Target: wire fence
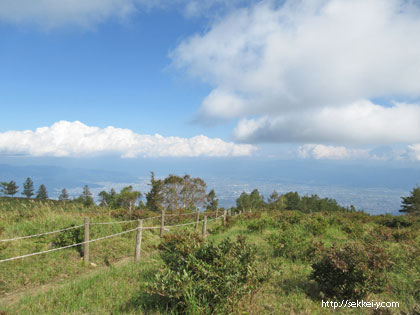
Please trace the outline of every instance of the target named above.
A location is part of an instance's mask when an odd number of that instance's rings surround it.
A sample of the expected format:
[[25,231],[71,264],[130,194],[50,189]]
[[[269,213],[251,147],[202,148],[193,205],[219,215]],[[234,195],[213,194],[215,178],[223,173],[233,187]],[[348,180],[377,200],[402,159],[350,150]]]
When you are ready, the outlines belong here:
[[59,230],[53,231],[37,234],[26,236],[17,237],[8,239],[0,240],[0,242],[5,242],[18,240],[32,238],[46,235],[53,234],[69,230],[78,228],[83,226],[83,224],[81,225],[73,226]]
[[51,249],[39,252],[28,254],[0,260],[0,264],[2,262],[14,260],[29,257],[46,253],[60,250],[77,246],[101,240],[130,232],[137,230],[137,227],[133,229],[129,230],[110,235],[91,240],[84,242],[77,243],[65,246],[58,248]]
[[[166,229],[185,226],[196,224],[204,222],[204,224],[215,220],[218,218],[209,219],[208,220],[206,216],[204,220],[198,220],[191,222],[173,225],[163,226],[142,227],[138,227],[117,233],[101,237],[87,241],[77,243],[61,247],[33,253],[18,256],[10,258],[2,259],[1,258],[0,263],[15,260],[29,257],[60,250],[73,247],[79,246],[109,238],[124,234],[138,230]],[[25,238],[29,238],[61,232],[81,227],[86,225],[79,225],[59,230],[38,234],[27,236],[19,237],[11,239],[1,240],[3,242],[16,240]],[[139,222],[140,220],[130,220],[128,221],[108,222],[94,223],[90,223],[87,225],[102,224],[110,224],[115,223],[115,224],[131,222]],[[145,220],[161,217],[159,216],[142,219],[141,220]],[[205,226],[204,229],[205,232]]]
[[[73,229],[78,228],[83,226],[83,224],[75,226],[74,226],[58,230],[31,235],[26,236],[22,236],[13,238],[0,240],[0,242],[6,242],[18,240],[31,238],[52,234],[59,233],[64,231]],[[88,224],[93,225],[103,225],[122,224],[127,223],[138,222],[138,218],[134,220],[117,221],[103,222],[91,222]],[[165,217],[181,216],[190,215],[194,215],[198,212],[189,212],[191,213],[171,214],[165,214]],[[155,216],[142,219],[143,220],[150,220],[162,217],[159,215],[160,216]],[[208,214],[216,213],[217,212],[205,212],[206,216]]]

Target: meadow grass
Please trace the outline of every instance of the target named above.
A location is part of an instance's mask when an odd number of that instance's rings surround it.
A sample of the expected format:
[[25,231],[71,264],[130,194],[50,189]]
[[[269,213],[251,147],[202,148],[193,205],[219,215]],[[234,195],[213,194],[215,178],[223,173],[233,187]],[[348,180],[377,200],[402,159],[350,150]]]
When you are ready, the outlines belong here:
[[[239,314],[330,314],[332,310],[321,306],[322,294],[317,283],[310,278],[313,262],[318,257],[289,256],[287,252],[280,255],[276,253],[270,240],[273,236],[290,233],[309,244],[317,244],[324,249],[356,242],[381,244],[393,265],[386,272],[386,285],[380,293],[369,292],[365,299],[369,301],[398,301],[401,308],[376,311],[369,309],[351,308],[337,310],[345,314],[412,314],[420,311],[420,221],[410,217],[411,226],[392,228],[384,225],[389,218],[382,216],[371,216],[361,213],[331,213],[297,214],[291,211],[272,211],[255,214],[247,214],[228,220],[227,227],[222,227],[220,221],[208,223],[208,240],[218,243],[228,237],[232,239],[244,235],[257,249],[257,263],[260,269],[270,269],[270,276],[252,295],[244,297],[238,304],[235,312]],[[62,283],[35,295],[31,294],[13,302],[0,305],[0,310],[14,314],[169,314],[173,312],[164,298],[149,293],[146,289],[154,280],[155,274],[164,268],[158,249],[160,239],[157,230],[143,232],[142,257],[139,263],[132,262],[135,233],[91,244],[91,261],[98,265],[96,268],[84,266],[77,250],[70,249],[12,262],[0,264],[0,288],[5,292],[10,293],[44,284]],[[1,239],[13,236],[54,229],[71,224],[79,224],[85,215],[105,221],[116,220],[99,209],[85,209],[74,206],[67,208],[60,205],[38,206],[28,203],[22,219],[18,204],[9,217],[2,212],[2,230]],[[51,237],[40,240],[29,240],[0,250],[0,257],[9,257],[19,253],[30,252],[36,247],[41,250],[50,246]],[[96,236],[111,234],[132,227],[133,226],[98,226],[98,230],[92,232]],[[130,257],[125,264],[117,264],[123,257]],[[25,213],[36,209],[37,213],[32,215]]]

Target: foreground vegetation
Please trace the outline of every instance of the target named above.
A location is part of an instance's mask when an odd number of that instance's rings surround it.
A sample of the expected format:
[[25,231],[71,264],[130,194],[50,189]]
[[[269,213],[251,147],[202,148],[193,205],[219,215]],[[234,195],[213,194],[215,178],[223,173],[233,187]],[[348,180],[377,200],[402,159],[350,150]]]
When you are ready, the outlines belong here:
[[[332,310],[321,306],[321,300],[335,301],[363,299],[367,301],[397,301],[401,307],[377,310],[354,308],[340,309],[340,312],[352,314],[417,314],[420,310],[420,219],[415,216],[372,216],[355,211],[309,212],[290,210],[278,210],[272,207],[228,218],[226,228],[219,221],[209,223],[209,235],[206,241],[196,234],[193,227],[171,229],[163,240],[159,238],[158,230],[144,231],[140,263],[132,262],[136,234],[131,233],[91,244],[91,265],[85,266],[81,260],[82,253],[77,247],[19,260],[0,263],[0,310],[12,314],[95,314],[100,313],[125,314],[211,313],[264,314],[329,314]],[[95,206],[86,207],[79,203],[25,200],[0,198],[0,239],[31,234],[81,224],[84,216],[89,216],[92,222],[117,221],[131,216],[140,217],[154,216],[156,212],[103,209]],[[51,248],[80,237],[76,234],[67,233],[11,242],[0,243],[0,259]],[[135,223],[112,225],[96,225],[91,228],[91,239],[136,227]],[[158,221],[151,221],[146,225],[158,225]],[[187,216],[182,220],[193,220]],[[15,292],[28,292],[21,295]]]

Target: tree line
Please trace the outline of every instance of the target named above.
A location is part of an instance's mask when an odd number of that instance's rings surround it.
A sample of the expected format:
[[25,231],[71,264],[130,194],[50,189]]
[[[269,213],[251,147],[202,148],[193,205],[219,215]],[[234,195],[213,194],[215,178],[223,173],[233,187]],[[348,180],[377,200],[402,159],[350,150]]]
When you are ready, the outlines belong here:
[[[301,196],[296,192],[290,192],[283,194],[279,194],[276,190],[271,194],[266,202],[263,195],[256,189],[255,189],[250,193],[243,192],[236,200],[236,210],[244,211],[265,210],[297,210],[305,213],[325,211],[331,212],[342,211],[348,211],[353,212],[357,209],[352,205],[345,207],[341,206],[335,199],[327,198],[321,198],[316,194]],[[412,215],[416,215],[420,216],[420,187],[418,186],[412,189],[409,196],[402,197],[400,212]]]
[[[183,176],[179,176],[172,174],[163,179],[156,179],[152,171],[149,185],[151,188],[149,192],[145,194],[146,202],[141,201],[142,193],[134,189],[132,185],[122,188],[119,193],[113,188],[109,191],[102,191],[98,193],[99,206],[112,209],[125,208],[131,212],[136,208],[144,209],[146,208],[152,211],[158,211],[165,210],[172,211],[180,209],[185,210],[192,210],[203,207],[214,212],[218,207],[218,200],[213,189],[208,193],[206,191],[207,186],[204,180],[198,177],[194,178],[187,174]],[[61,201],[79,202],[86,206],[90,206],[96,204],[88,185],[85,185],[81,193],[78,197],[71,199],[65,187],[63,188],[58,198]],[[23,184],[23,190],[21,194],[28,198],[35,196],[35,199],[44,200],[48,199],[48,193],[44,184],[40,185],[38,190],[35,194],[34,185],[32,180],[29,176]],[[13,197],[19,192],[19,188],[15,181],[1,182],[1,188],[0,192],[5,196]]]
[[276,190],[269,196],[267,201],[264,200],[264,196],[256,188],[250,193],[243,192],[236,200],[236,209],[243,211],[251,211],[263,209],[264,210],[298,210],[304,213],[326,211],[330,212],[341,211],[356,211],[355,206],[345,207],[339,205],[335,199],[327,198],[321,198],[316,194],[301,196],[296,192],[290,192],[283,194],[279,194]]
[[[22,195],[27,196],[25,197],[30,198],[35,195],[36,200],[37,199],[48,199],[48,193],[46,188],[44,184],[41,184],[38,189],[36,193],[34,191],[34,184],[31,178],[29,176],[23,184],[23,188]],[[1,182],[0,185],[0,193],[1,193],[5,196],[10,196],[12,197],[19,192],[19,188],[15,181],[11,180],[10,182]]]
[[[99,206],[112,209],[125,208],[131,212],[138,208],[153,211],[193,210],[204,207],[208,211],[217,211],[219,202],[213,189],[206,193],[207,186],[204,180],[198,177],[194,178],[189,175],[179,176],[172,174],[163,179],[156,179],[154,172],[151,172],[149,185],[151,190],[145,194],[146,203],[141,201],[142,193],[133,189],[132,185],[122,188],[118,194],[113,187],[109,192],[103,191],[98,193]],[[236,207],[231,207],[232,211],[252,212],[258,210],[297,210],[307,213],[325,211],[331,212],[340,211],[356,211],[355,206],[344,207],[338,204],[335,199],[327,198],[321,198],[316,194],[301,196],[296,192],[289,192],[281,195],[275,190],[266,201],[257,188],[250,193],[244,192],[236,199]],[[399,212],[420,215],[420,187],[416,186],[408,197],[402,197],[402,207]],[[45,185],[41,184],[35,193],[33,180],[29,176],[23,184],[23,190],[21,194],[28,198],[35,196],[35,199],[43,200],[48,199],[48,193]],[[87,185],[85,185],[80,196],[70,199],[67,190],[63,188],[58,198],[61,201],[79,202],[87,206],[95,205],[92,193]],[[12,197],[18,193],[19,187],[14,180],[0,183],[0,191],[3,195]]]

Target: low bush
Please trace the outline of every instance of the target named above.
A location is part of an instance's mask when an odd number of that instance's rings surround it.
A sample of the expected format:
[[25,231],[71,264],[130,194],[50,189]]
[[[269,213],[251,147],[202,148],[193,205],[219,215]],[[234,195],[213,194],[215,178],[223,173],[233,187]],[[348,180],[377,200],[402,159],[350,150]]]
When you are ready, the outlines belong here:
[[273,250],[273,255],[276,257],[282,257],[290,259],[293,261],[299,260],[302,261],[312,261],[316,256],[323,248],[321,243],[316,243],[313,239],[306,236],[306,233],[298,229],[293,229],[291,228],[286,230],[273,234],[268,237],[268,241],[271,246]]
[[306,229],[311,232],[314,236],[318,236],[324,234],[329,226],[329,224],[328,220],[324,217],[317,215],[311,221],[306,224]]
[[399,216],[385,215],[381,217],[379,221],[380,223],[381,224],[390,228],[402,228],[411,226],[413,224],[407,216]]
[[[52,243],[56,248],[70,245],[83,242],[84,240],[84,234],[81,227],[77,228],[76,228],[68,230],[58,233],[54,239],[53,239]],[[76,251],[77,249],[82,256],[82,252],[81,245],[77,246],[76,247]],[[73,223],[70,227],[75,226]]]
[[391,264],[387,253],[381,248],[374,245],[364,245],[360,243],[352,243],[340,248],[333,246],[323,255],[321,259],[312,265],[313,271],[311,276],[320,286],[322,294],[330,298],[339,299],[360,299],[366,296],[367,293],[372,292],[376,293],[384,290],[386,281],[384,272]]
[[260,276],[255,265],[255,249],[247,243],[244,238],[239,238],[235,241],[226,239],[217,245],[212,242],[205,241],[198,234],[188,233],[179,233],[166,236],[164,241],[160,246],[162,258],[166,266],[165,270],[158,273],[153,284],[149,285],[148,292],[165,297],[170,307],[180,313],[193,314],[203,313],[208,314],[219,314],[232,312],[234,307],[244,295],[251,294],[265,278]]
[[364,234],[364,229],[365,225],[358,222],[352,222],[347,220],[345,221],[344,221],[340,227],[343,231],[349,235],[352,239],[359,239],[363,238]]
[[277,222],[276,222],[270,218],[266,217],[267,218],[264,218],[252,221],[247,224],[247,227],[250,232],[256,232],[261,233],[268,228],[273,228],[278,227],[278,226]]

